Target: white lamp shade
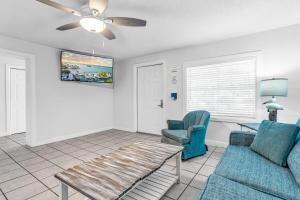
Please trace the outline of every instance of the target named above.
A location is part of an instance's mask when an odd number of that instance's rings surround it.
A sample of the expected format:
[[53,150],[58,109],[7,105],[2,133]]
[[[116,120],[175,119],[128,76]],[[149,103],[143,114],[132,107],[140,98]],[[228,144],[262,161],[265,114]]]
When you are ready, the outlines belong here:
[[260,84],[260,96],[285,96],[285,98],[288,94],[288,79],[282,78],[276,78],[272,79],[262,80]]
[[85,29],[90,32],[99,33],[103,31],[106,27],[105,23],[101,20],[96,18],[90,17],[85,17],[80,20],[80,25]]

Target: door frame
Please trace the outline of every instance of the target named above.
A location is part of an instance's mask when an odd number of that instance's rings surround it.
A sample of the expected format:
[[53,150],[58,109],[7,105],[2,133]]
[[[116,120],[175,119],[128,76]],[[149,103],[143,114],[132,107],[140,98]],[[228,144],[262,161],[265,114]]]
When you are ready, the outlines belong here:
[[[11,128],[11,69],[15,69],[24,70],[25,72],[25,83],[26,81],[26,66],[17,65],[9,64],[4,65],[6,66],[6,72],[6,135],[10,135],[13,134]],[[26,89],[26,84],[25,86],[25,91]],[[26,98],[25,96],[25,100],[26,102]],[[26,90],[25,93],[26,95]]]
[[134,132],[138,132],[138,81],[138,74],[137,72],[139,67],[148,67],[157,65],[161,65],[163,69],[163,100],[164,104],[163,111],[163,120],[166,121],[166,112],[167,102],[166,104],[167,98],[167,72],[166,63],[167,62],[163,61],[158,60],[160,61],[155,61],[143,63],[135,64],[133,68],[133,119],[134,125],[133,123]]
[[37,102],[36,95],[36,55],[21,52],[8,50],[6,49],[1,49],[0,47],[0,54],[4,56],[11,56],[19,58],[25,59],[26,75],[26,132],[27,130],[26,137],[26,144],[29,146],[36,146],[37,144],[37,130],[36,132],[37,125],[36,121],[37,111],[36,106],[37,108],[36,100]]

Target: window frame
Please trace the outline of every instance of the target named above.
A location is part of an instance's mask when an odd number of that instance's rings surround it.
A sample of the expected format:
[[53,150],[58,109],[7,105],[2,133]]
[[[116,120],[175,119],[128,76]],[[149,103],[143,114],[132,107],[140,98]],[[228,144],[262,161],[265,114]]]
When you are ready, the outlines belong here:
[[241,61],[244,60],[253,59],[255,63],[255,113],[253,118],[252,116],[246,117],[242,117],[220,116],[211,116],[212,121],[221,122],[237,123],[240,122],[256,122],[258,118],[258,111],[260,98],[258,94],[258,83],[261,72],[260,73],[261,57],[261,53],[260,51],[256,51],[254,52],[250,52],[231,55],[226,56],[222,56],[209,58],[205,58],[200,60],[185,62],[183,65],[183,79],[182,83],[183,97],[183,110],[185,115],[188,112],[187,109],[187,68],[201,66],[209,65],[213,65],[231,62]]

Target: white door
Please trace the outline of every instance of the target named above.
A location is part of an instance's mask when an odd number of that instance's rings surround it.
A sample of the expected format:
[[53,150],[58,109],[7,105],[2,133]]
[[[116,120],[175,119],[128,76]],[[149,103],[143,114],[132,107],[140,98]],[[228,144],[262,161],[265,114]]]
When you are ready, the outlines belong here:
[[142,67],[137,68],[137,80],[138,87],[137,87],[138,117],[137,116],[138,122],[138,132],[141,132],[155,134],[160,134],[162,129],[164,125],[164,115],[163,117],[164,109],[163,95],[164,93],[164,71],[162,63],[161,65],[157,65]]
[[10,66],[6,69],[9,70],[8,76],[9,75],[8,79],[9,83],[9,92],[8,92],[10,103],[9,101],[10,107],[10,114],[7,116],[10,116],[8,131],[10,134],[17,133],[21,133],[26,132],[26,81],[25,77],[26,77],[25,69],[21,67],[14,66]]

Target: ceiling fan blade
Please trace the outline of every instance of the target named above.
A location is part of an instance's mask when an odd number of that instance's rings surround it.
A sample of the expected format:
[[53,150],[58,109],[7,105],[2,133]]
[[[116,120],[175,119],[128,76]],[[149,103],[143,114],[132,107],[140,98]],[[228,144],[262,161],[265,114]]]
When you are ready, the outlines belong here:
[[63,31],[72,29],[80,27],[80,24],[78,20],[77,22],[73,22],[59,27],[55,30]]
[[69,8],[65,6],[50,0],[35,0],[37,1],[47,5],[55,8],[65,12],[70,13],[77,16],[82,16],[82,14],[77,10],[70,8]]
[[112,31],[110,29],[106,28],[100,33],[103,35],[103,36],[109,40],[117,39],[116,38],[116,37]]
[[144,20],[134,18],[122,17],[109,17],[106,19],[112,20],[112,23],[116,25],[127,26],[135,26],[139,27],[146,26],[146,23],[148,23]]
[[108,3],[108,0],[89,0],[89,6],[91,10],[97,10],[98,12],[98,14],[102,14],[107,7]]

